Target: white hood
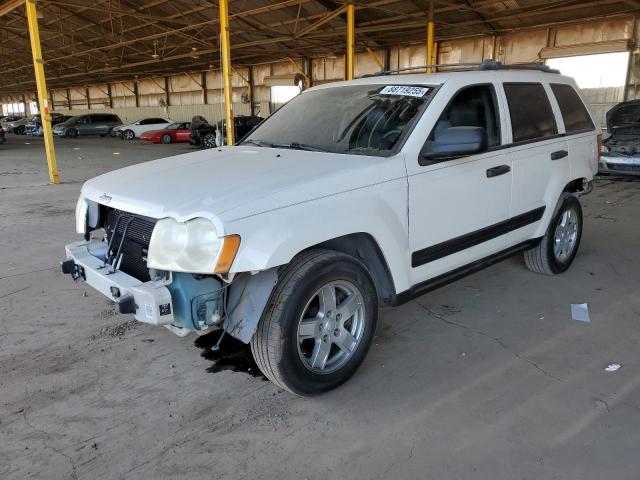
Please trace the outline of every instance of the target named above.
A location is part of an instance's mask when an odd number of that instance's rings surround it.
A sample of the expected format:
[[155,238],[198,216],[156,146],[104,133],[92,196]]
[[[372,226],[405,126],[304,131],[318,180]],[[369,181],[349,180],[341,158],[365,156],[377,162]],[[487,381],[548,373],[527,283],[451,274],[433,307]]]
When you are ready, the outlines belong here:
[[111,207],[154,218],[172,217],[179,221],[200,217],[209,218],[218,224],[244,217],[400,177],[404,171],[404,164],[399,159],[353,155],[343,155],[285,149],[277,149],[241,146],[200,151],[139,164],[102,175],[85,183],[82,190],[86,198]]

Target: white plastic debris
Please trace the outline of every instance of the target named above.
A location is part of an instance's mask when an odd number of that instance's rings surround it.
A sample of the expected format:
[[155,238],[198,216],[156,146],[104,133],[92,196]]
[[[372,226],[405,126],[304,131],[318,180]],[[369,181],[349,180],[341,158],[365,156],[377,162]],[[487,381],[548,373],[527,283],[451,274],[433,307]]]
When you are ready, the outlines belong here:
[[578,321],[586,322],[590,322],[589,312],[588,310],[588,306],[585,302],[584,304],[571,304],[571,309],[572,319]]
[[616,363],[611,363],[613,364],[609,364],[605,369],[606,372],[615,372],[621,368],[621,365]]

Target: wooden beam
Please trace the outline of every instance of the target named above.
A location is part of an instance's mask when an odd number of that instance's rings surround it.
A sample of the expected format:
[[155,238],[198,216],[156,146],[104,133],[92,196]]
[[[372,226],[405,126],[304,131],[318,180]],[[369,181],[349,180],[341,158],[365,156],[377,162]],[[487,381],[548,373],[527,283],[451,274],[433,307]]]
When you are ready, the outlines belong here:
[[1,4],[0,5],[0,16],[3,16],[19,7],[25,3],[25,0],[7,0]]

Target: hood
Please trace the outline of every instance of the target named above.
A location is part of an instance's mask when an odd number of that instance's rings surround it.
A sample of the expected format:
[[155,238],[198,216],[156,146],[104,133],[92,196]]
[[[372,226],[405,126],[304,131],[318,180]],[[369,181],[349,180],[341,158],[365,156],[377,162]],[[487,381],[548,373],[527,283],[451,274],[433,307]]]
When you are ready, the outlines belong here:
[[220,221],[229,221],[401,177],[404,173],[404,162],[395,157],[388,158],[357,155],[343,155],[285,149],[233,146],[220,149],[210,149],[143,163],[108,173],[86,182],[82,190],[86,198],[111,207],[154,218],[172,217],[179,221],[185,221],[195,217],[209,218],[221,227]]
[[608,132],[612,135],[628,134],[640,136],[640,100],[632,100],[634,101],[623,102],[618,104],[609,110],[606,115],[607,127]]

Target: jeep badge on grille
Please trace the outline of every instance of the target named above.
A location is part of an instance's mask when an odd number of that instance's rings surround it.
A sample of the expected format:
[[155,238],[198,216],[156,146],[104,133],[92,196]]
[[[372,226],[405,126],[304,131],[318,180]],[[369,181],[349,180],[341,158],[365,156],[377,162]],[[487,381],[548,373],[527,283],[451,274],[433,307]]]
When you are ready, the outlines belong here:
[[109,204],[112,199],[113,198],[109,195],[105,193],[99,197],[99,201],[104,204]]

